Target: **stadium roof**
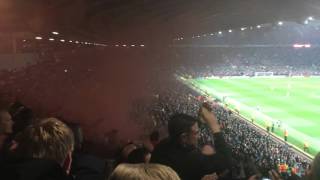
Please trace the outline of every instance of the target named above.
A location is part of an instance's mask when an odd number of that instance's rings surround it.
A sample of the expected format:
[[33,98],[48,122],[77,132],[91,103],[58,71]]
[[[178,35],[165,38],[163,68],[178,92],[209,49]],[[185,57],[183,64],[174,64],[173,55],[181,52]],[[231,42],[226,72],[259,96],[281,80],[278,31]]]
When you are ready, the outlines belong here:
[[315,0],[27,0],[0,0],[0,7],[1,14],[0,21],[0,32],[5,33],[10,32],[29,33],[40,33],[57,31],[75,38],[87,38],[104,42],[109,41],[128,40],[132,41],[144,39],[150,41],[162,39],[163,36],[169,40],[182,34],[190,37],[194,32],[201,33],[238,28],[247,25],[255,25],[282,20],[289,21],[300,21],[311,15],[315,17],[319,16],[320,3]]

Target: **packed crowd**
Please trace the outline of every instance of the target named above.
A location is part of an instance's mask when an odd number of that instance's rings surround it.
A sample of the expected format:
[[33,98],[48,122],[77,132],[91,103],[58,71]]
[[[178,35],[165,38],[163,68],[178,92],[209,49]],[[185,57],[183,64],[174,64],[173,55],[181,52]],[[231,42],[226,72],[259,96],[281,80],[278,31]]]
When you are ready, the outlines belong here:
[[[207,99],[197,94],[186,86],[175,81],[172,85],[177,88],[169,88],[154,96],[154,101],[147,109],[157,123],[149,139],[149,143],[129,142],[118,147],[114,156],[108,159],[104,159],[85,151],[82,131],[79,125],[66,122],[53,118],[39,119],[33,115],[32,110],[17,101],[8,108],[1,108],[0,115],[0,141],[1,149],[0,164],[1,178],[15,180],[30,179],[78,179],[82,180],[91,179],[184,179],[200,179],[204,180],[229,179],[257,179],[268,174],[274,179],[278,180],[283,179],[274,171],[267,171],[274,168],[277,163],[286,163],[289,167],[296,166],[307,171],[309,167],[309,162],[295,154],[288,146],[275,140],[244,121],[234,114],[215,103],[204,103]],[[162,126],[168,127],[168,138],[161,140],[158,130]],[[282,178],[298,178],[305,173],[300,171],[296,173],[284,173]],[[317,157],[312,168],[319,168]],[[112,130],[110,137],[118,132]],[[114,143],[111,138],[108,143]]]
[[199,68],[203,70],[195,71],[194,68],[187,68],[189,70],[184,70],[185,68],[181,68],[181,70],[176,73],[184,77],[188,77],[199,78],[217,76],[248,76],[252,77],[255,76],[255,72],[272,72],[274,76],[275,75],[284,76],[307,76],[316,75],[316,76],[320,75],[320,70],[316,67],[310,69],[310,67],[305,67],[295,68],[291,66],[278,66],[268,67],[260,65],[246,66],[238,66],[227,64],[226,65],[214,66],[213,67],[215,68],[207,68],[205,67]]
[[291,173],[291,167],[296,169],[295,173],[300,176],[304,174],[309,165],[309,160],[303,157],[301,157],[295,152],[285,143],[281,143],[276,140],[268,133],[264,133],[253,127],[251,123],[241,120],[236,114],[229,113],[225,110],[221,108],[220,113],[222,118],[226,125],[226,135],[227,141],[231,144],[234,153],[234,157],[240,158],[237,160],[241,160],[245,161],[249,158],[259,167],[260,172],[266,172],[267,169],[277,168],[281,164],[287,164]]
[[261,48],[255,47],[257,48],[204,48],[196,51],[187,49],[178,49],[176,52],[176,58],[184,61],[183,66],[176,72],[180,75],[185,76],[199,77],[220,76],[254,76],[254,72],[273,72],[274,75],[297,76],[319,75],[320,70],[318,61],[319,53],[316,49],[296,49],[292,47],[285,47],[281,48],[275,47]]
[[[251,122],[245,121],[235,113],[227,109],[218,102],[213,102],[211,105],[221,125],[222,125],[226,140],[232,148],[233,156],[233,178],[238,178],[245,177],[256,172],[260,172],[264,174],[270,169],[278,169],[279,165],[284,164],[288,165],[286,173],[282,174],[287,177],[296,176],[303,176],[310,164],[310,160],[297,154],[288,144],[278,141],[268,133],[264,132],[251,124]],[[175,85],[175,88],[169,88],[166,93],[156,97],[153,106],[153,114],[158,123],[156,123],[166,125],[171,114],[180,113],[188,114],[195,117],[198,117],[199,105],[208,99],[196,93],[184,84],[180,83]],[[210,130],[205,124],[200,124],[200,136],[198,146],[200,148],[209,144],[214,146],[214,139]],[[295,173],[291,172],[293,167]],[[247,166],[251,163],[251,167]]]
[[[153,89],[154,94],[152,102],[133,105],[139,109],[133,113],[139,114],[138,119],[142,116],[149,116],[153,123],[152,129],[148,129],[150,136],[147,143],[140,140],[120,143],[114,140],[118,132],[114,130],[105,134],[105,145],[96,148],[100,151],[92,151],[91,144],[84,142],[81,125],[65,122],[61,116],[59,119],[53,118],[40,119],[34,115],[32,110],[22,104],[17,102],[6,108],[0,108],[0,175],[6,179],[18,180],[27,179],[74,179],[78,180],[95,179],[178,179],[200,179],[204,180],[221,179],[257,179],[262,176],[270,176],[276,180],[282,179],[271,169],[277,169],[279,164],[285,164],[291,168],[299,169],[289,173],[282,173],[283,178],[299,178],[308,172],[310,167],[310,162],[297,154],[290,147],[284,143],[277,141],[268,134],[263,132],[219,104],[199,94],[184,84],[175,79],[167,81],[165,86],[159,82]],[[12,79],[1,86],[14,86],[19,79]],[[22,72],[18,77],[28,78]],[[27,79],[20,83],[32,83]],[[52,62],[47,62],[47,66],[53,66]],[[54,115],[51,111],[47,114]],[[165,135],[169,138],[162,139]],[[319,161],[316,157],[315,164]],[[17,90],[16,94],[22,93]],[[168,130],[160,131],[167,128]]]

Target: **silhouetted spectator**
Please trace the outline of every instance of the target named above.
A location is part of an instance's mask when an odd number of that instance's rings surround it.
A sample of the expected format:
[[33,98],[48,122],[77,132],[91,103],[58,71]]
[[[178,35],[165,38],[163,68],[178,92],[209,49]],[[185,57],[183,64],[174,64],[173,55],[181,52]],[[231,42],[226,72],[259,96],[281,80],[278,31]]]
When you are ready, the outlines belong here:
[[318,153],[314,159],[311,165],[311,167],[309,171],[308,170],[307,175],[306,180],[319,180],[320,178],[320,153]]
[[75,178],[77,180],[104,180],[105,174],[104,169],[105,171],[105,162],[97,157],[82,151],[83,143],[83,134],[81,126],[78,124],[72,123],[68,123],[68,125],[73,132],[75,141],[75,145],[73,146],[75,147],[72,158],[73,158],[71,169],[71,173]]
[[169,134],[169,138],[161,141],[152,154],[151,161],[153,163],[158,163],[166,165],[174,169],[183,180],[193,180],[200,179],[204,176],[215,172],[219,175],[223,175],[230,167],[231,159],[231,151],[225,142],[221,132],[219,124],[214,114],[208,111],[207,107],[201,107],[201,114],[204,120],[212,130],[215,140],[215,149],[216,153],[212,155],[205,155],[201,153],[199,149],[196,148],[198,143],[199,133],[198,120],[192,117],[184,114],[177,114],[171,117],[168,126]]
[[31,109],[25,106],[21,103],[17,101],[12,105],[11,106],[9,111],[11,115],[14,122],[15,122],[13,128],[13,134],[15,135],[22,131],[28,126],[32,124],[34,118],[33,113]]
[[71,167],[73,146],[74,144],[74,139],[72,131],[62,122],[54,118],[50,118],[44,120],[37,124],[28,127],[17,136],[16,140],[18,144],[14,152],[17,156],[17,158],[10,161],[0,168],[1,179],[20,180],[64,180],[71,179],[71,176],[68,176]]
[[11,138],[13,123],[11,116],[8,111],[4,109],[0,109],[0,164],[3,163],[3,162],[8,154],[8,151],[11,145]]
[[131,142],[127,144],[122,147],[117,154],[116,159],[115,165],[118,165],[119,164],[128,162],[128,157],[131,152],[139,148],[138,145],[135,144]]
[[11,118],[11,115],[8,113],[9,112],[3,109],[0,109],[0,150],[2,150],[3,146],[4,144],[5,146],[5,142],[8,137],[12,132],[12,128],[14,123]]
[[145,148],[143,147],[139,147],[141,148],[138,148],[134,150],[129,154],[127,159],[127,163],[149,163],[151,157],[151,153]]

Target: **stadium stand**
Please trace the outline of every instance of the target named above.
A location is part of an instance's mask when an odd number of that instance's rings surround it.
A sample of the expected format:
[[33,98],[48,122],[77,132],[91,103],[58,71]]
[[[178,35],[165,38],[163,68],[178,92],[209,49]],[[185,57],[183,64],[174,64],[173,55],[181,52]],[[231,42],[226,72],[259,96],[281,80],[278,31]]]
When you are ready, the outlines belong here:
[[[231,147],[232,153],[231,167],[228,176],[233,179],[248,179],[254,175],[267,176],[270,169],[277,169],[284,179],[296,177],[302,177],[309,172],[310,160],[304,156],[296,152],[293,148],[271,136],[249,122],[242,119],[234,112],[227,109],[219,104],[219,102],[210,101],[207,97],[201,95],[175,79],[173,79],[167,82],[169,88],[155,88],[158,90],[154,98],[152,103],[147,106],[138,109],[135,113],[140,113],[140,111],[148,111],[150,116],[155,122],[154,130],[162,133],[162,128],[167,126],[171,116],[177,113],[182,113],[199,119],[199,108],[201,104],[205,102],[209,104],[218,119],[227,144]],[[119,162],[116,163],[117,156],[112,156],[108,159],[97,158],[82,152],[86,149],[86,143],[82,143],[81,133],[79,125],[69,124],[70,128],[73,130],[76,137],[76,150],[74,156],[76,164],[70,172],[78,179],[82,179],[95,177],[95,179],[103,178],[103,174],[110,174]],[[215,139],[211,129],[205,124],[199,122],[199,139],[196,148],[205,154],[205,150],[200,150],[209,145],[212,147],[211,153],[215,153],[219,151],[219,147],[215,147]],[[126,159],[120,162],[134,163],[147,162],[148,151],[140,141],[136,141],[138,142],[130,152],[126,152]],[[14,157],[16,141],[12,141],[10,146],[6,151],[10,151],[10,156],[2,152],[2,156]],[[158,135],[152,135],[152,140],[158,145]],[[1,165],[5,168],[8,165],[7,160],[2,159]],[[12,106],[11,112],[15,112],[16,107]],[[31,121],[31,125],[37,122]],[[123,153],[123,150],[118,151]],[[162,134],[161,137],[166,136]]]

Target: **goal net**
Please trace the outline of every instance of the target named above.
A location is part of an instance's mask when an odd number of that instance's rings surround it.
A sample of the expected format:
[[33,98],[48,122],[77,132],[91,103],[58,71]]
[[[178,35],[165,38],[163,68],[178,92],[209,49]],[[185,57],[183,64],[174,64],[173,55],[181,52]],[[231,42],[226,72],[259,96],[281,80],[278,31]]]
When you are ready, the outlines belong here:
[[255,71],[254,76],[273,76],[273,72],[256,72]]

